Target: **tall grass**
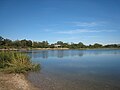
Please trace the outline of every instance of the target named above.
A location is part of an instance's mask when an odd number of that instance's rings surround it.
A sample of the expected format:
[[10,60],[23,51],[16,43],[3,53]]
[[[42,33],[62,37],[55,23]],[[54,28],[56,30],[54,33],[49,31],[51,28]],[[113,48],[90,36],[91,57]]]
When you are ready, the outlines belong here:
[[39,64],[33,64],[31,61],[29,56],[25,54],[18,52],[13,52],[9,51],[5,52],[7,51],[4,51],[0,52],[0,71],[3,71],[11,73],[13,72],[16,73],[24,73],[28,71],[33,71],[41,69],[40,68]]

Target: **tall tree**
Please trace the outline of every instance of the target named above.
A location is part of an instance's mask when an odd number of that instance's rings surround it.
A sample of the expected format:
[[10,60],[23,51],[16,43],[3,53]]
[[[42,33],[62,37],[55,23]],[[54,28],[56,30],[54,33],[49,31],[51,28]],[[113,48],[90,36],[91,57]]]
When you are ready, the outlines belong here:
[[78,48],[85,48],[85,45],[81,42],[78,43]]
[[2,45],[4,40],[4,39],[1,35],[0,37],[0,45]]
[[8,39],[4,39],[3,44],[4,42],[4,45],[6,48],[12,46],[12,40]]
[[93,48],[101,48],[102,46],[102,44],[95,43],[93,46]]

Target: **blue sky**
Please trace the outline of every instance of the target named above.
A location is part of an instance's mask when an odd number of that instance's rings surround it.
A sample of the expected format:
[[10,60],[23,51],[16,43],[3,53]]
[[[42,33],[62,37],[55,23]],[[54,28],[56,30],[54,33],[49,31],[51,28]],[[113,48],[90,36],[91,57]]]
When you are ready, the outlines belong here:
[[36,41],[41,41],[46,40],[50,42],[51,43],[53,43],[59,40],[66,42],[82,42],[85,44],[101,43],[102,44],[120,43],[120,0],[0,0],[0,35],[6,38],[9,38],[13,40],[20,39],[28,39]]

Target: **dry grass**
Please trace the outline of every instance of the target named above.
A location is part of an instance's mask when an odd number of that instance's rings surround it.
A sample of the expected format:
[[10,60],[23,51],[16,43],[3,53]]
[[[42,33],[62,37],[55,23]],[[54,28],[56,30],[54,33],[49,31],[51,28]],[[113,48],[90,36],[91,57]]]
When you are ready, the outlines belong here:
[[4,51],[0,52],[0,71],[2,71],[10,73],[24,73],[28,71],[33,71],[41,69],[40,68],[39,64],[33,64],[30,59],[28,55],[18,52],[8,51]]

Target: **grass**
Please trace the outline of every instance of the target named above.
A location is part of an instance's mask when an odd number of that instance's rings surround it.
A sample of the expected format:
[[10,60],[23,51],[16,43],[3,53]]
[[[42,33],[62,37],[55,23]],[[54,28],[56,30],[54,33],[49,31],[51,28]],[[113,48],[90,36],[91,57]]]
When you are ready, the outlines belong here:
[[4,51],[0,52],[0,71],[2,71],[10,73],[25,73],[29,71],[35,71],[40,69],[40,65],[38,64],[33,64],[31,61],[29,56],[23,53],[10,51]]

